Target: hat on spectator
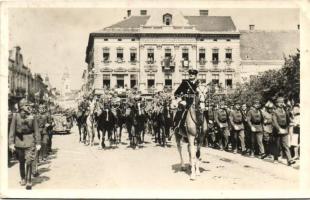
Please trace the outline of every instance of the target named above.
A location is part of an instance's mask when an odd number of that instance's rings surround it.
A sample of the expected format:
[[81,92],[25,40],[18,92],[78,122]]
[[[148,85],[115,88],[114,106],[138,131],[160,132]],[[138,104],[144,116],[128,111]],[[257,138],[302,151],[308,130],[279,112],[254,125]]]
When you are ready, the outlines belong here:
[[284,98],[282,97],[278,97],[276,100],[277,103],[284,103]]

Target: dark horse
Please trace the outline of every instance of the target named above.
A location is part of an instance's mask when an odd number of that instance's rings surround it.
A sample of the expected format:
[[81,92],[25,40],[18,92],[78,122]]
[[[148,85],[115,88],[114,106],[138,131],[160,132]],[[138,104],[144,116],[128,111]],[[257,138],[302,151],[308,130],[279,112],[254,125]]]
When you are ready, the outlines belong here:
[[98,113],[97,122],[97,127],[100,135],[100,131],[102,132],[101,143],[101,147],[104,148],[105,148],[105,137],[106,131],[108,134],[108,138],[110,142],[110,147],[112,144],[112,133],[114,130],[116,119],[114,115],[111,111],[110,109],[102,109],[101,112]]
[[115,142],[121,143],[121,141],[123,125],[126,124],[127,117],[126,116],[126,110],[125,103],[122,102],[118,108],[116,108],[116,122],[115,126],[116,124],[114,131],[114,135],[116,131],[117,133],[117,128],[119,128],[119,134],[116,134],[116,138],[114,139],[118,140]]
[[78,127],[79,133],[79,142],[84,142],[84,143],[86,142],[87,130],[86,124],[87,116],[85,111],[80,111],[79,109],[75,115],[74,113],[74,117],[76,121]]
[[138,145],[136,144],[140,144],[144,143],[145,125],[146,117],[146,113],[143,107],[140,102],[136,102],[132,108],[131,112],[130,117],[132,117],[132,121],[131,133],[131,137],[132,143],[134,147]]
[[154,132],[155,138],[155,143],[159,143],[159,145],[165,146],[166,144],[165,124],[166,123],[165,120],[163,108],[162,106],[156,105],[152,114],[152,119]]

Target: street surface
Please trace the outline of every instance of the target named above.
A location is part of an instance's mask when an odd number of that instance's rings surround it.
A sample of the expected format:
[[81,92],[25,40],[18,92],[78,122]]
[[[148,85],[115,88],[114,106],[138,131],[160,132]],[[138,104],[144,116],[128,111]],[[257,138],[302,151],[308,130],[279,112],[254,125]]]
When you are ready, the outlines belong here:
[[[274,164],[269,161],[246,157],[239,155],[207,148],[202,148],[202,152],[201,175],[194,181],[190,181],[189,176],[189,170],[180,172],[179,157],[173,137],[169,147],[164,148],[156,145],[150,135],[146,135],[145,139],[147,143],[140,148],[134,150],[128,147],[127,133],[123,132],[122,143],[118,147],[113,149],[99,150],[98,140],[95,137],[97,145],[90,147],[78,142],[79,138],[77,129],[74,125],[70,135],[55,135],[53,138],[53,154],[49,156],[48,161],[39,165],[39,170],[40,176],[33,180],[33,190],[42,189],[143,189],[165,190],[172,189],[180,190],[185,189],[212,190],[217,189],[226,190],[235,189],[250,190],[254,189],[267,190],[272,190],[279,189],[284,190],[297,189],[299,181],[298,175],[300,170],[285,165],[286,161],[279,164]],[[19,189],[23,188],[19,184],[19,177],[18,164],[15,160],[9,168],[9,188]],[[188,163],[187,145],[183,144],[184,163]]]

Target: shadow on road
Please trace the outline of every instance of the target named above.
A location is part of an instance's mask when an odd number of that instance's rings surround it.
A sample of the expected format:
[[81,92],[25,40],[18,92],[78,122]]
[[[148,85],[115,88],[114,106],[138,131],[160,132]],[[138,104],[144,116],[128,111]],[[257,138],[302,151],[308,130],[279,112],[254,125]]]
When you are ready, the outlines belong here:
[[33,182],[33,186],[38,185],[36,184],[40,184],[46,181],[50,180],[50,178],[46,176],[40,176],[32,179],[34,180],[31,182]]
[[[174,170],[174,173],[183,172],[187,174],[188,175],[190,175],[191,171],[191,169],[190,164],[185,164],[184,169],[183,167],[182,169],[180,164],[175,164],[173,165],[172,166],[172,170]],[[206,170],[205,168],[201,167],[200,166],[199,170],[201,173],[206,172],[211,170]]]

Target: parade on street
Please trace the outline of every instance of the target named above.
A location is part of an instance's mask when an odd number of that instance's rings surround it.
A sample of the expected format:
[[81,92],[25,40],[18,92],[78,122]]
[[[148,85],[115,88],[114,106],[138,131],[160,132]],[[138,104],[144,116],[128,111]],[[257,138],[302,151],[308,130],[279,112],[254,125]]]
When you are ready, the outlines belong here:
[[[262,13],[255,10],[251,14],[238,9],[228,12],[216,9],[105,9],[80,8],[75,10],[67,9],[38,8],[21,12],[15,10],[9,17],[22,27],[12,26],[18,36],[11,34],[14,41],[10,41],[8,76],[8,118],[7,143],[8,187],[12,189],[30,190],[51,189],[84,189],[169,190],[275,190],[284,191],[297,190],[299,186],[300,160],[304,153],[300,151],[300,109],[300,69],[299,24],[298,12],[287,9],[287,23],[282,24],[279,30],[267,25],[282,23],[278,16],[269,19],[273,22],[260,21]],[[34,28],[23,27],[20,19],[29,18],[34,20],[42,30],[52,33],[48,39],[38,35],[38,40],[45,42],[46,52],[34,57],[35,48],[17,39],[24,32],[32,35]],[[86,21],[97,16],[98,20]],[[80,17],[87,15],[87,20]],[[272,16],[273,12],[265,11]],[[66,30],[71,37],[66,36]]]

